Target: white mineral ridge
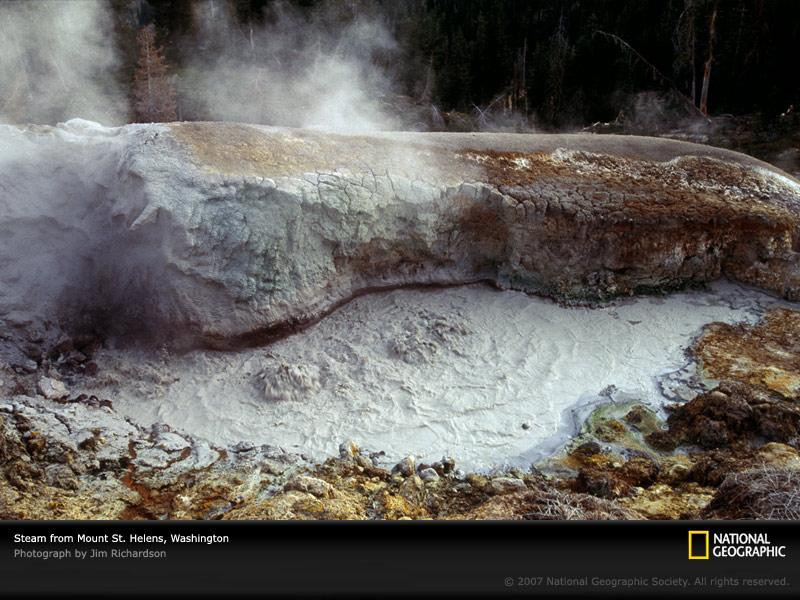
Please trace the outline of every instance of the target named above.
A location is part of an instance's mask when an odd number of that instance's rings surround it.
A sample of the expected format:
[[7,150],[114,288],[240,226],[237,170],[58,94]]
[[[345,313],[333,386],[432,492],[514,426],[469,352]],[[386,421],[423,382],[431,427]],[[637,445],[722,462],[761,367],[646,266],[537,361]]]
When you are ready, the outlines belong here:
[[[13,325],[47,320],[72,329],[92,329],[105,337],[148,334],[171,344],[229,347],[244,337],[278,326],[310,321],[365,289],[405,284],[460,283],[488,279],[503,287],[567,295],[628,293],[640,286],[670,286],[719,278],[721,262],[732,252],[755,265],[754,270],[739,269],[739,274],[765,285],[768,278],[755,276],[771,260],[793,266],[795,255],[786,222],[800,212],[800,196],[795,180],[756,160],[733,152],[674,141],[620,136],[477,134],[385,134],[350,136],[226,123],[130,125],[113,129],[77,119],[55,127],[0,125],[0,317]],[[674,224],[697,219],[694,207],[667,219],[656,212],[650,219],[646,245],[629,233],[628,203],[646,213],[660,175],[672,178],[664,203],[675,189],[693,203],[724,202],[735,214],[700,236]],[[555,179],[539,175],[525,158],[489,168],[490,152],[547,157],[537,168],[559,172]],[[736,228],[751,206],[764,231],[742,240]],[[778,294],[794,285],[792,266],[786,278],[769,283]],[[608,171],[606,156],[628,159],[624,172]],[[733,170],[737,186],[713,177],[726,164]],[[525,173],[524,184],[501,186],[506,174]],[[293,370],[283,375],[313,383],[314,374]]]
[[567,308],[523,293],[473,286],[431,291],[401,290],[371,294],[354,300],[309,329],[270,346],[233,353],[198,351],[181,356],[153,358],[133,351],[108,351],[99,358],[100,375],[89,392],[114,399],[116,409],[144,427],[162,421],[197,436],[228,445],[242,440],[273,445],[320,460],[335,454],[341,441],[351,439],[367,450],[385,450],[387,465],[411,453],[430,463],[449,454],[465,469],[485,469],[507,465],[526,466],[552,452],[572,434],[589,407],[608,400],[598,395],[607,385],[658,410],[664,403],[656,377],[679,369],[688,361],[684,351],[706,322],[753,321],[776,300],[753,290],[722,282],[707,292],[685,292],[662,298],[640,297],[599,309]]

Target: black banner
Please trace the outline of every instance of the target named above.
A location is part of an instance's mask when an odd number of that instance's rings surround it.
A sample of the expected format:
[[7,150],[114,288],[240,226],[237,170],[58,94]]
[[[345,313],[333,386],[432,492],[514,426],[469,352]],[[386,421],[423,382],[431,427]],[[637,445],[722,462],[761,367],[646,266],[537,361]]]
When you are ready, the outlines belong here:
[[138,595],[156,592],[185,595],[334,596],[407,596],[420,593],[455,596],[726,596],[747,595],[799,597],[800,591],[800,525],[790,522],[312,522],[0,522],[0,595]]

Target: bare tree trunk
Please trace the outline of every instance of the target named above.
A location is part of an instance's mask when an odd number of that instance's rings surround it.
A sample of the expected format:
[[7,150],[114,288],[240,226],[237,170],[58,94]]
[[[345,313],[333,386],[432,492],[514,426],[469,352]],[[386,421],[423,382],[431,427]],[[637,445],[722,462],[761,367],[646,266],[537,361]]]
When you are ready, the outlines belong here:
[[708,57],[705,63],[700,102],[700,110],[704,115],[708,115],[708,93],[712,66],[714,59],[713,53],[715,37],[715,29],[718,4],[715,2],[709,26],[709,44]]
[[435,81],[435,76],[433,60],[433,55],[431,55],[426,70],[426,75],[424,87],[420,97],[420,101],[425,104],[430,104],[432,100]]
[[692,4],[692,10],[689,17],[690,23],[690,52],[691,74],[691,99],[693,106],[697,106],[697,82],[696,59],[696,35],[695,22],[694,5]]
[[526,117],[528,114],[528,103],[527,92],[526,73],[527,51],[527,35],[524,39],[522,61],[522,68],[521,91],[524,101],[524,110]]
[[616,35],[599,30],[595,30],[594,34],[599,34],[612,40],[634,56],[652,70],[654,77],[669,85],[678,96],[683,99],[686,106],[699,116],[705,117],[706,115],[701,112],[690,98],[685,95],[684,91],[681,90],[674,81],[665,75],[659,70],[640,53],[623,39]]

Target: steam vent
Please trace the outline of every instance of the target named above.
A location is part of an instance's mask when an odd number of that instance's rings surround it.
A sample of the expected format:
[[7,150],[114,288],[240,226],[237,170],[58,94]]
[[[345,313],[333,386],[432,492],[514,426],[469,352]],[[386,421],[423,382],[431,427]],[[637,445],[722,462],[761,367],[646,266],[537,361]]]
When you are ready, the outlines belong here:
[[229,123],[172,123],[109,128],[75,119],[59,126],[0,127],[0,480],[0,515],[4,518],[571,518],[798,517],[767,512],[777,495],[798,485],[800,290],[798,254],[800,182],[767,163],[731,151],[658,138],[579,134],[407,133],[347,135]]

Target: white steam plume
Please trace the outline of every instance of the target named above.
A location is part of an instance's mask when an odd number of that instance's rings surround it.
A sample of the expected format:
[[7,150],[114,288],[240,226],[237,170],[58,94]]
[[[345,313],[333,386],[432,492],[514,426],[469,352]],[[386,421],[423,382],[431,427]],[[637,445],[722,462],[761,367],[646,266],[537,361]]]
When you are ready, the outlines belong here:
[[0,121],[18,123],[52,123],[78,117],[109,124],[124,123],[127,111],[127,100],[114,83],[114,73],[118,58],[113,42],[111,15],[107,3],[100,0],[6,0],[0,4]]
[[391,82],[385,70],[376,65],[374,57],[396,51],[396,42],[377,18],[363,17],[351,18],[344,3],[328,4],[309,18],[280,4],[274,6],[261,26],[239,26],[231,14],[228,2],[205,0],[194,4],[194,26],[198,51],[187,57],[179,79],[183,104],[209,119],[312,128],[343,132],[362,132],[396,129],[399,124],[381,106],[381,97],[390,90]]

